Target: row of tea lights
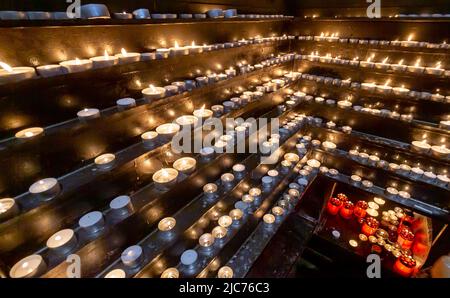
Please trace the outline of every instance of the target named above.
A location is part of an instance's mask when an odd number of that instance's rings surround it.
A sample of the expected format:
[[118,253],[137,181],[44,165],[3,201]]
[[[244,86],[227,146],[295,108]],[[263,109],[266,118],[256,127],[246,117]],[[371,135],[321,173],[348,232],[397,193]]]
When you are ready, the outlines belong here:
[[439,76],[445,75],[446,77],[450,77],[450,70],[442,69],[442,62],[438,61],[435,65],[426,67],[421,65],[421,58],[417,59],[414,65],[408,65],[404,64],[404,60],[402,59],[397,63],[389,64],[389,57],[385,57],[382,61],[376,62],[374,61],[375,55],[374,53],[365,60],[359,60],[358,56],[351,60],[342,58],[339,56],[333,57],[329,54],[322,56],[317,52],[311,52],[311,55],[298,55],[298,60],[307,60],[312,62],[329,63],[344,65],[349,65],[354,67],[369,68],[384,70],[391,70],[395,72],[406,72],[418,74],[422,74],[422,73]]
[[[207,75],[198,77],[193,80],[177,81],[169,85],[162,87],[155,86],[151,84],[142,90],[142,95],[146,103],[153,101],[197,88],[202,87],[237,76],[237,72],[235,68],[231,67],[222,73],[211,73]],[[249,102],[253,98],[257,99],[261,97],[263,92],[270,92],[275,91],[285,85],[279,79],[275,79],[267,82],[262,86],[258,86],[255,92],[251,93],[244,93],[240,100]],[[278,56],[269,58],[254,65],[248,65],[244,68],[246,72],[262,69],[266,67],[282,63],[294,59],[294,54],[284,54]],[[33,138],[44,134],[45,129],[41,127],[31,127],[18,131],[15,135],[16,138],[21,140]],[[85,108],[76,113],[79,120],[84,121],[95,119],[101,116],[101,110],[94,108]],[[224,102],[222,106],[218,105],[213,106],[212,110],[218,114],[225,112],[229,112],[231,109],[238,108],[240,104],[235,100]],[[132,98],[123,98],[116,102],[119,111],[136,106],[136,100]],[[203,113],[209,113],[209,110],[203,109]],[[292,75],[287,74],[292,79]]]
[[334,42],[356,44],[378,46],[376,45],[385,46],[398,46],[410,48],[413,47],[417,47],[437,49],[450,49],[450,44],[447,44],[445,41],[441,43],[434,43],[422,41],[417,41],[413,40],[414,36],[413,34],[410,34],[406,40],[395,40],[391,41],[387,40],[374,40],[351,38],[345,38],[339,37],[339,33],[322,33],[317,36],[300,36],[296,37],[300,40],[311,41],[321,41]]
[[366,150],[362,150],[358,148],[356,148],[349,151],[348,153],[351,158],[357,161],[367,165],[374,166],[388,170],[413,178],[422,180],[425,182],[436,184],[445,187],[447,187],[450,181],[445,171],[441,174],[437,174],[431,169],[427,170],[419,166],[412,166],[406,163],[406,162],[399,164],[395,162],[390,162],[380,158],[377,153],[371,154],[367,153]]
[[[412,253],[425,246],[419,239],[415,239],[415,235],[411,230],[415,220],[414,214],[399,207],[387,211],[383,211],[381,223],[374,217],[377,217],[380,209],[384,206],[385,200],[376,196],[371,203],[361,200],[356,203],[351,202],[345,194],[341,193],[328,200],[326,207],[327,213],[333,216],[339,214],[343,219],[348,220],[354,218],[361,224],[361,233],[358,237],[361,242],[369,242],[374,246],[371,251],[381,254],[383,248],[397,259],[394,265],[393,270],[403,276],[407,277],[412,274],[416,266],[416,262],[412,256]],[[358,247],[358,241],[350,238],[349,245],[353,247]],[[340,238],[340,232],[335,229],[332,232],[333,237]],[[407,266],[403,266],[407,257]]]
[[36,77],[38,73],[42,77],[50,77],[70,73],[82,72],[88,70],[109,67],[120,64],[125,64],[143,61],[147,61],[166,58],[176,56],[192,55],[215,50],[245,46],[245,45],[266,43],[285,40],[294,38],[291,36],[283,35],[283,36],[260,37],[207,45],[197,45],[193,42],[189,45],[182,46],[175,42],[173,47],[167,48],[160,48],[152,52],[139,53],[135,52],[128,52],[126,49],[122,48],[120,53],[112,55],[109,54],[107,50],[104,50],[104,55],[94,57],[87,59],[82,59],[76,58],[72,60],[63,61],[58,64],[46,65],[35,67],[12,67],[4,62],[0,62],[0,84],[20,81]]

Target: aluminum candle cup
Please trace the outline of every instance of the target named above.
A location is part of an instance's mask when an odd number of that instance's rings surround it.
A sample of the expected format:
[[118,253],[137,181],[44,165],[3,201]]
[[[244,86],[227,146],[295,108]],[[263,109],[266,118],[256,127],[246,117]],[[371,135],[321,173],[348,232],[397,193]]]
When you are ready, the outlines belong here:
[[93,211],[93,212],[88,213],[81,217],[79,221],[79,225],[81,229],[85,232],[89,234],[94,234],[102,230],[104,227],[105,222],[104,221],[103,215],[101,212],[97,211]]
[[219,226],[215,226],[217,227],[213,228],[212,232],[211,232],[214,239],[220,242],[226,237],[227,233],[227,229],[225,227]]
[[149,87],[142,90],[142,93],[144,97],[147,101],[151,101],[155,100],[160,99],[166,96],[166,89],[162,87],[155,87],[152,85],[149,86]]
[[144,146],[148,148],[151,147],[155,146],[157,143],[158,133],[154,131],[148,131],[150,132],[146,132],[141,135],[141,139]]
[[4,198],[0,199],[0,221],[6,220],[11,218],[18,214],[19,212],[19,208],[14,199],[12,198]]
[[143,260],[143,251],[142,247],[138,245],[134,245],[129,247],[122,252],[121,256],[121,260],[123,264],[127,267],[134,268],[139,267]]
[[25,12],[19,11],[0,11],[0,20],[23,20],[27,19],[27,15]]
[[15,264],[10,270],[9,274],[11,278],[29,278],[38,277],[44,273],[47,269],[47,266],[41,255],[31,255],[22,259]]
[[208,250],[212,248],[212,244],[213,245],[215,240],[213,236],[209,233],[206,233],[200,236],[198,241],[200,246],[204,249]]
[[0,62],[0,84],[11,83],[33,78],[36,76],[35,69],[32,67],[11,67],[8,65],[2,62]]
[[122,48],[120,54],[116,54],[115,57],[117,57],[119,65],[120,64],[124,64],[136,62],[140,61],[140,53],[129,53],[124,49]]
[[206,198],[209,199],[214,199],[217,195],[218,186],[216,184],[212,183],[207,183],[209,184],[204,185],[203,190],[203,192]]
[[150,13],[148,9],[142,8],[140,9],[134,10],[133,13],[135,19],[149,19],[150,17]]
[[263,219],[264,225],[266,229],[272,229],[273,227],[273,225],[276,219],[274,215],[272,214],[265,214],[263,217]]
[[107,154],[103,154],[95,158],[94,162],[97,168],[101,170],[108,170],[112,168],[114,166],[116,158],[114,154],[108,153]]
[[93,68],[93,61],[86,59],[80,59],[76,58],[75,60],[71,60],[65,61],[59,63],[65,70],[68,73],[73,73],[86,71]]
[[163,278],[179,278],[179,270],[173,267],[172,268],[168,268],[164,271],[163,272],[160,277]]
[[51,236],[46,242],[46,246],[53,252],[61,254],[66,254],[73,250],[76,247],[77,243],[77,239],[75,234],[73,230],[71,229],[65,229],[60,231],[59,231]]
[[226,173],[221,176],[221,180],[222,186],[226,188],[227,189],[229,189],[233,187],[235,178],[233,174],[229,173]]
[[233,272],[232,268],[228,266],[222,266],[218,271],[217,277],[220,278],[233,278],[234,273]]
[[40,200],[45,201],[51,200],[59,194],[61,190],[61,186],[57,180],[58,179],[52,178],[46,178],[38,181],[34,183],[29,187],[29,191],[32,195]]
[[110,15],[107,6],[102,4],[87,4],[81,6],[81,18],[86,19],[97,19],[110,18]]
[[111,213],[115,216],[119,217],[131,214],[134,210],[131,200],[132,199],[128,196],[122,195],[124,196],[119,196],[112,200],[109,205],[111,209]]
[[54,65],[47,65],[35,67],[38,74],[42,77],[51,77],[61,75],[63,74],[63,69],[61,65],[56,64]]
[[44,129],[40,127],[33,127],[25,129],[24,129],[16,133],[15,136],[18,139],[27,139],[36,137],[44,134]]
[[174,136],[179,132],[180,128],[181,127],[177,124],[171,123],[167,123],[161,125],[156,128],[156,131],[160,137],[160,138],[162,141],[163,142],[167,142],[171,141]]
[[178,175],[178,171],[172,168],[164,168],[160,170],[153,174],[152,178],[155,184],[156,188],[163,191],[168,189],[174,185],[176,183]]
[[85,122],[85,121],[94,119],[100,117],[100,112],[98,109],[92,108],[86,108],[82,110],[78,112],[77,111],[77,116],[80,121]]
[[174,229],[176,225],[176,221],[175,218],[171,217],[168,217],[161,219],[158,224],[158,229],[163,235],[170,236],[173,234]]
[[120,111],[127,110],[125,109],[131,108],[136,106],[136,102],[135,99],[131,98],[124,98],[117,100],[116,103],[119,110]]
[[118,62],[118,58],[115,56],[110,56],[105,49],[104,55],[90,58],[93,64],[93,68],[96,69],[100,68],[109,67],[116,65]]
[[188,157],[184,157],[176,160],[173,164],[174,170],[175,168],[178,172],[186,174],[190,174],[195,171],[196,165],[196,161],[194,158]]
[[106,274],[104,278],[125,278],[126,276],[126,274],[124,270],[120,269],[114,269]]
[[427,153],[431,148],[431,144],[430,146],[426,141],[413,141],[411,144],[411,148],[415,151],[423,153]]
[[244,215],[241,209],[234,209],[229,212],[229,216],[233,219],[233,224],[239,222],[243,216]]
[[450,155],[450,149],[449,149],[444,145],[440,145],[442,146],[432,146],[431,149],[432,154],[436,157],[442,159],[448,158]]

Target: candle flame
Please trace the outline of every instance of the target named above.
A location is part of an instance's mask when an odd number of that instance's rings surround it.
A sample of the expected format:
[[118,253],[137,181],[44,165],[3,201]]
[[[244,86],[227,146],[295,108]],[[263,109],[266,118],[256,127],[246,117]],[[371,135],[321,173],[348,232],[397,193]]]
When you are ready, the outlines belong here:
[[150,84],[149,87],[151,90],[152,91],[154,92],[155,90],[155,88],[153,84]]
[[175,41],[175,45],[174,46],[175,48],[179,48],[179,45],[177,41]]
[[420,58],[418,59],[417,60],[415,64],[416,67],[419,67],[420,65],[421,59]]
[[400,65],[402,65],[404,60],[402,59],[397,63]]
[[121,52],[123,56],[127,56],[127,51],[123,48],[122,47]]
[[388,86],[391,81],[391,79],[388,79],[385,84],[384,86]]
[[323,37],[324,35],[324,33],[322,31],[320,36]]
[[441,67],[441,61],[438,61],[436,64],[435,68],[440,69]]
[[78,65],[80,65],[80,61],[77,57],[75,60],[75,64]]
[[194,47],[196,46],[195,41],[192,41],[191,46]]
[[407,40],[407,41],[411,41],[413,37],[413,34],[410,34]]
[[388,61],[389,57],[386,57],[383,61],[383,63],[386,63]]
[[109,58],[109,55],[106,49],[104,51],[104,56],[105,58]]
[[9,65],[3,62],[0,62],[0,67],[1,67],[8,72],[11,72],[9,73],[13,72],[13,68]]

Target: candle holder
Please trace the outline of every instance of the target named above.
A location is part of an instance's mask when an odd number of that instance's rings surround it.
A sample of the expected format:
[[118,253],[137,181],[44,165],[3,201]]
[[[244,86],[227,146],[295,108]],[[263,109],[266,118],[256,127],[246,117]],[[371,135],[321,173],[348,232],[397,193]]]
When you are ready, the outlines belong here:
[[146,132],[141,135],[141,139],[144,146],[144,147],[149,148],[151,148],[157,145],[157,143],[158,133],[154,131],[148,131],[150,132]]
[[76,113],[78,118],[81,122],[85,122],[89,120],[95,119],[100,117],[100,112],[98,109],[92,108],[86,108]]
[[218,187],[216,184],[212,183],[207,183],[203,188],[203,192],[206,198],[210,200],[213,199],[215,199],[217,197],[217,193]]
[[172,123],[166,123],[161,125],[156,128],[156,132],[157,132],[160,138],[163,143],[170,142],[175,135],[180,131],[180,127],[178,124]]
[[174,169],[181,173],[188,175],[195,171],[196,167],[196,161],[194,158],[188,157],[182,157],[184,158],[177,159],[173,164]]
[[265,214],[263,217],[264,227],[269,230],[271,230],[273,229],[273,225],[275,222],[275,216],[272,214]]
[[163,278],[179,278],[180,275],[178,269],[171,267],[172,268],[168,268],[164,271],[163,272],[160,277]]
[[411,247],[413,243],[415,236],[413,232],[407,227],[405,226],[403,226],[399,229],[397,243],[400,245],[403,250],[409,250]]
[[359,200],[356,204],[353,211],[354,215],[359,218],[364,218],[366,215],[366,209],[369,207],[367,202],[365,201]]
[[93,212],[88,213],[81,217],[79,221],[79,225],[82,230],[88,234],[93,235],[103,230],[105,224],[103,215],[101,212],[97,211],[93,211]]
[[119,111],[122,111],[136,106],[136,102],[135,99],[131,98],[123,98],[118,100],[117,99],[116,103]]
[[404,255],[400,255],[402,256],[399,256],[394,264],[393,269],[393,271],[404,277],[410,277],[413,273],[415,269],[416,265],[416,262],[412,257]]
[[57,180],[58,179],[52,178],[46,178],[38,181],[34,183],[29,187],[29,191],[32,195],[40,200],[45,201],[51,200],[52,199],[56,197],[61,191],[61,186]]
[[366,235],[366,236],[370,236],[374,235],[377,230],[379,226],[379,221],[372,217],[367,217],[362,226],[362,233]]
[[126,50],[122,48],[120,54],[116,54],[115,57],[117,57],[118,61],[118,64],[125,64],[132,63],[140,61],[141,57],[140,53],[128,53]]
[[195,266],[198,259],[198,253],[194,250],[190,249],[192,250],[187,250],[183,252],[180,258],[182,265],[186,266],[189,271],[191,271],[195,269]]
[[99,56],[90,58],[93,64],[93,68],[96,69],[114,66],[115,65],[118,63],[118,58],[115,56],[110,56],[106,50],[105,50],[103,56]]
[[47,240],[46,245],[51,251],[56,253],[59,254],[64,255],[72,251],[77,245],[77,239],[75,234],[73,230],[71,229],[64,229],[54,234]]
[[222,266],[218,271],[217,277],[220,278],[233,278],[234,274],[232,268],[228,266]]
[[158,224],[158,229],[163,237],[168,238],[172,238],[174,235],[174,229],[176,225],[176,219],[172,217],[168,217],[161,219]]
[[227,234],[228,231],[227,228],[220,226],[215,226],[217,227],[213,228],[212,232],[211,232],[214,239],[219,242],[222,243],[225,238]]
[[37,72],[40,76],[45,78],[57,76],[63,74],[63,69],[61,65],[45,65],[36,67]]
[[353,214],[354,206],[354,204],[350,201],[348,201],[344,203],[340,209],[340,216],[344,218],[345,219],[351,219]]
[[103,154],[95,158],[94,162],[97,168],[101,170],[108,170],[112,168],[114,166],[116,158],[114,154],[108,153],[107,154]]
[[126,274],[124,270],[120,269],[114,269],[106,274],[104,278],[125,278],[126,276]]
[[178,176],[178,172],[176,169],[170,168],[164,168],[160,170],[153,174],[152,178],[155,184],[156,189],[160,190],[161,191],[166,191],[176,183]]
[[44,273],[47,269],[47,266],[41,255],[31,255],[24,258],[17,262],[11,269],[9,273],[11,278],[31,278],[38,277]]
[[118,196],[110,202],[109,207],[110,205],[112,215],[117,217],[121,217],[126,216],[130,214],[134,211],[134,209],[133,205],[129,196]]
[[81,13],[81,18],[86,19],[99,19],[110,18],[110,15],[107,6],[102,4],[85,4],[87,5],[82,5],[80,9]]
[[156,87],[152,85],[149,86],[149,87],[142,90],[142,94],[145,100],[150,102],[159,99],[164,98],[166,95],[166,89],[161,87]]
[[214,157],[215,151],[213,147],[205,147],[201,149],[200,150],[200,154],[203,160],[208,161],[212,159]]
[[149,19],[151,18],[149,10],[144,8],[142,8],[133,11],[133,15],[135,19]]
[[218,221],[219,226],[224,227],[222,228],[227,228],[232,225],[233,221],[233,220],[230,216],[226,215],[224,215],[220,217]]
[[233,219],[233,224],[239,224],[240,221],[244,214],[243,213],[241,209],[234,209],[229,212],[229,216]]
[[221,182],[222,186],[226,189],[230,189],[234,186],[234,182],[235,178],[233,174],[229,173],[226,173],[221,176]]
[[24,140],[37,137],[37,136],[41,136],[44,135],[44,129],[40,127],[32,127],[30,128],[24,129],[20,131],[15,134],[15,137],[20,140]]
[[19,208],[17,204],[13,198],[3,198],[1,199],[0,200],[0,222],[14,217],[15,216],[19,213]]
[[74,73],[86,71],[93,68],[93,61],[86,59],[80,59],[76,58],[75,60],[71,60],[65,61],[59,63],[65,70],[66,73]]
[[143,250],[141,246],[137,245],[133,245],[124,250],[121,255],[121,260],[122,262],[126,267],[133,268],[139,267],[143,261]]

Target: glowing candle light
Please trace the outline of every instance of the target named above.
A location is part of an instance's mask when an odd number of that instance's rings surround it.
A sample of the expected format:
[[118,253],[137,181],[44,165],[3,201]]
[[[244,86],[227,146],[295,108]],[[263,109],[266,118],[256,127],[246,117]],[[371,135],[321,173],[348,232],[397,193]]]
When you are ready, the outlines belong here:
[[158,137],[158,133],[155,131],[150,131],[143,133],[141,136],[142,144],[143,142],[144,146],[151,147],[155,145]]
[[275,216],[272,214],[265,214],[263,217],[263,221],[266,227],[272,227],[274,222],[275,222]]
[[92,108],[86,108],[82,110],[78,112],[77,111],[77,116],[81,121],[85,121],[93,119],[100,117],[100,112],[98,109]]
[[211,248],[211,247],[214,243],[215,240],[213,236],[209,233],[205,233],[199,237],[199,245],[203,247],[204,248]]
[[425,141],[427,140],[424,140],[420,141],[413,141],[411,144],[411,148],[416,151],[424,153],[426,153],[431,149],[431,145],[430,145]]
[[88,59],[81,59],[76,58],[75,60],[70,60],[59,63],[65,70],[68,73],[73,73],[85,71],[91,69],[92,69],[93,65],[92,61]]
[[209,184],[204,185],[203,190],[204,194],[208,199],[212,199],[216,197],[217,192],[218,188],[216,184],[212,183],[207,183]]
[[102,170],[107,170],[113,167],[114,164],[116,159],[115,155],[110,153],[105,153],[107,154],[103,154],[95,158],[94,162],[97,168],[101,169]]
[[128,267],[133,268],[137,267],[142,263],[143,259],[143,250],[141,246],[137,245],[133,245],[124,250],[121,255],[121,260],[124,265]]
[[95,69],[107,67],[110,67],[117,64],[118,62],[118,57],[116,56],[110,56],[105,48],[104,54],[103,56],[99,56],[90,58],[93,64],[93,68]]
[[185,127],[187,128],[191,128],[196,126],[199,120],[196,116],[188,115],[184,115],[179,117],[175,120],[176,124],[180,125],[183,129]]
[[434,75],[438,75],[439,76],[444,74],[445,70],[446,69],[443,69],[440,61],[438,61],[434,67],[426,67],[425,69],[425,73]]
[[203,105],[200,109],[194,110],[193,115],[197,117],[199,120],[203,121],[212,117],[213,115],[213,111],[209,110],[210,109],[205,109],[205,105]]
[[11,269],[9,274],[11,278],[30,278],[37,277],[44,273],[47,268],[47,266],[41,255],[31,255],[22,259],[15,264]]
[[178,176],[178,172],[176,169],[170,168],[164,168],[160,170],[153,174],[152,178],[155,184],[155,187],[161,190],[166,190],[175,184],[176,181]]
[[376,63],[372,62],[372,59],[374,59],[375,55],[370,56],[366,61],[360,61],[360,66],[366,68],[373,68],[375,64]]
[[180,127],[178,124],[172,123],[166,123],[161,125],[156,128],[156,131],[160,137],[164,142],[170,141],[176,133],[178,133],[180,129]]
[[73,230],[71,229],[64,229],[54,234],[47,240],[46,245],[49,249],[55,252],[63,254],[67,253],[74,249],[77,244],[77,239]]
[[235,178],[233,174],[229,173],[226,173],[221,176],[221,182],[223,186],[227,188],[231,188],[233,185]]
[[389,60],[389,57],[387,57],[381,62],[375,63],[375,68],[385,70],[389,69],[390,65],[390,64],[386,62]]
[[16,82],[35,77],[36,74],[34,68],[30,67],[12,67],[4,62],[0,62],[0,84],[2,84]]
[[174,46],[174,47],[169,48],[169,55],[171,56],[188,55],[189,53],[189,47],[180,47],[177,41],[175,41]]
[[395,71],[402,72],[406,70],[407,70],[407,66],[403,64],[404,60],[402,59],[396,64],[391,64],[390,67]]
[[236,221],[236,222],[240,220],[243,216],[243,214],[242,210],[238,209],[234,209],[229,212],[229,216],[234,220],[232,221]]
[[167,217],[162,219],[161,219],[158,224],[158,227],[159,231],[164,232],[168,232],[172,231],[175,226],[176,226],[176,222],[175,218],[171,217]]
[[230,216],[226,215],[219,217],[218,224],[222,227],[226,228],[228,227],[232,224],[233,220]]
[[121,64],[131,63],[140,61],[140,53],[128,53],[123,47],[120,54],[116,54],[115,56],[118,60],[118,63]]
[[106,274],[104,278],[125,278],[126,276],[126,274],[124,270],[120,269],[114,269]]
[[[36,67],[36,70],[39,75],[46,78],[49,77],[53,77],[58,75],[62,75],[64,73],[63,69],[64,70],[62,66],[57,64],[53,65],[44,65]],[[0,80],[1,82],[1,77]]]
[[212,232],[211,232],[214,239],[220,240],[224,239],[227,234],[227,228],[220,226],[215,226],[217,227],[213,228]]
[[421,59],[419,58],[414,65],[411,65],[407,66],[407,71],[412,73],[416,73],[419,74],[424,72],[425,67],[421,66],[420,67],[421,61]]
[[15,137],[19,139],[27,139],[35,137],[43,134],[44,133],[44,129],[40,127],[33,127],[25,129],[24,129],[20,131],[15,134]]
[[189,51],[190,54],[195,54],[202,53],[204,49],[204,48],[205,47],[196,45],[194,41],[192,41],[191,45],[187,47]]
[[190,174],[191,173],[195,170],[196,166],[196,161],[194,158],[188,157],[182,157],[184,158],[177,159],[173,164],[174,169],[175,169],[179,172],[186,174]]
[[180,275],[178,269],[171,267],[172,268],[168,268],[161,274],[161,278],[179,278]]
[[149,87],[142,90],[142,93],[144,97],[147,101],[151,101],[163,98],[166,96],[166,89],[162,87],[155,87],[154,85],[150,84]]
[[228,266],[224,266],[220,268],[217,275],[218,278],[233,278],[233,273],[234,275],[232,268]]
[[438,158],[439,158],[443,159],[448,157],[450,154],[450,149],[448,149],[444,144],[439,146],[437,145],[431,147],[432,154]]
[[13,217],[19,213],[19,208],[14,199],[10,198],[3,198],[1,199],[0,200],[0,221],[2,221]]
[[38,181],[34,183],[29,187],[29,191],[31,194],[39,199],[44,201],[49,200],[53,198],[58,195],[61,190],[61,186],[56,178],[46,178]]

